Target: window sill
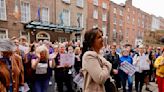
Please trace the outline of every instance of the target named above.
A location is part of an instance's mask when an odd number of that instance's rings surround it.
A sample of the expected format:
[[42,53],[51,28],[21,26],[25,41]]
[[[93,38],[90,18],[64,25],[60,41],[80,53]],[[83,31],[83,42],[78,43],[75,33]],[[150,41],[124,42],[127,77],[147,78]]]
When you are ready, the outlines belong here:
[[4,22],[8,22],[7,18],[6,20],[4,20],[0,19],[0,21]]

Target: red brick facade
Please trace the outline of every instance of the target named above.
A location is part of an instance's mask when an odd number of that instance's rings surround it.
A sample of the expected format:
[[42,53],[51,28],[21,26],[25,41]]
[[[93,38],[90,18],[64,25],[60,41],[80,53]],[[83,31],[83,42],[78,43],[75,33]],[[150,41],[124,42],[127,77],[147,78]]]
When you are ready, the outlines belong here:
[[[59,13],[65,8],[70,10],[72,15],[71,16],[71,21],[70,26],[77,26],[77,19],[75,19],[75,18],[77,14],[75,13],[79,12],[84,14],[83,16],[83,20],[86,20],[86,16],[84,12],[86,12],[86,4],[85,0],[84,1],[84,8],[78,8],[76,4],[76,1],[78,0],[70,0],[70,4],[63,3],[65,2],[61,0],[25,0],[4,0],[6,4],[6,12],[7,20],[3,21],[4,20],[0,20],[0,30],[7,30],[7,34],[6,34],[8,38],[10,38],[14,36],[16,37],[20,37],[21,33],[28,35],[29,40],[32,42],[35,40],[40,40],[39,39],[39,38],[37,39],[37,35],[39,32],[47,34],[48,37],[50,41],[56,41],[60,39],[61,40],[60,38],[64,38],[66,40],[72,40],[71,37],[75,37],[74,34],[70,33],[58,32],[59,31],[58,29],[52,30],[33,29],[26,29],[25,27],[25,23],[21,22],[21,14],[20,17],[18,19],[14,17],[13,12],[14,14],[15,4],[16,4],[15,1],[17,1],[18,11],[21,12],[21,2],[26,2],[30,4],[30,21],[37,21],[38,19],[38,7],[40,6],[41,8],[44,7],[48,8],[49,19],[49,23],[52,24],[59,24]],[[86,21],[84,21],[84,31],[85,29]],[[42,13],[41,10],[40,13]],[[41,36],[43,36],[42,34]]]
[[[108,33],[107,33],[108,31],[108,22],[109,18],[108,20],[109,12],[109,2],[110,4],[109,0],[87,0],[87,8],[88,6],[87,11],[88,9],[87,14],[88,14],[87,17],[87,26],[86,24],[87,30],[88,30],[94,27],[98,27],[103,31],[107,31],[103,33],[107,34],[106,35],[107,36],[103,36],[107,38],[108,37]],[[98,13],[98,17],[96,18],[94,18],[94,12],[97,11]],[[106,14],[106,21],[104,20],[103,19],[104,14]],[[93,3],[95,2],[93,1],[98,1],[97,5]]]
[[[119,45],[120,43],[123,44],[128,43],[133,45],[134,47],[136,39],[143,39],[144,33],[144,31],[150,30],[151,28],[151,16],[147,13],[146,13],[138,8],[134,7],[132,4],[132,0],[127,0],[125,4],[126,5],[119,5],[112,2],[110,4],[110,39],[109,39],[111,43],[114,42],[118,43]],[[122,21],[122,22],[119,21],[123,20]],[[124,13],[121,13],[122,12]]]

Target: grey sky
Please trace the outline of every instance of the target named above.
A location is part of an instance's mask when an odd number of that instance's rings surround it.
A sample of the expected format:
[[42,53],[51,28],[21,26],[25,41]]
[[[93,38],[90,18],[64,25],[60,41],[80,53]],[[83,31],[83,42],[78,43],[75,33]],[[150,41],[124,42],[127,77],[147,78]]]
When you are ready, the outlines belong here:
[[[164,1],[162,0],[133,0],[133,6],[134,6],[141,9],[142,10],[150,14],[156,15],[157,17],[160,16],[164,18]],[[110,0],[118,4],[123,3],[125,3],[126,0]]]

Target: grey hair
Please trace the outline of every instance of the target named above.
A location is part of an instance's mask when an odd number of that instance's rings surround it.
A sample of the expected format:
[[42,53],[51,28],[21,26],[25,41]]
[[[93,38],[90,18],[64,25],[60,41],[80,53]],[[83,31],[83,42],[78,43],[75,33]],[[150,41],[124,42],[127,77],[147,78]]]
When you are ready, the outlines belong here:
[[0,51],[15,51],[16,50],[16,46],[15,45],[11,40],[7,39],[0,39]]

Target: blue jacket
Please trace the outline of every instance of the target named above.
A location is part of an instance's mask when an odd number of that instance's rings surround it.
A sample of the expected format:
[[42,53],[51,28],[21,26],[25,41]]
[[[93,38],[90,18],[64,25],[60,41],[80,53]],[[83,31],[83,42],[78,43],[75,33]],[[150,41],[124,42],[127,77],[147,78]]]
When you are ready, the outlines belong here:
[[133,62],[133,60],[131,56],[124,56],[120,57],[120,63],[121,63],[125,61],[129,62],[131,65]]

